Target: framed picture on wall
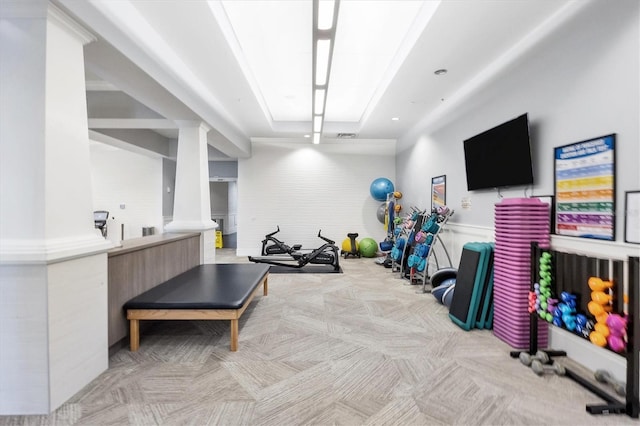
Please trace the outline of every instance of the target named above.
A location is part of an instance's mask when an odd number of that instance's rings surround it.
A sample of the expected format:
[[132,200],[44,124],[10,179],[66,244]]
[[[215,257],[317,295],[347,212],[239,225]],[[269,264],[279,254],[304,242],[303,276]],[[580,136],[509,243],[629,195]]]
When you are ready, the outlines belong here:
[[615,133],[604,136],[582,141],[554,148],[554,162],[555,212],[555,234],[560,235],[607,240],[615,240]]
[[640,244],[640,190],[634,191],[625,191],[625,242],[629,243]]
[[438,207],[446,205],[446,174],[441,176],[433,177],[431,180],[431,210]]

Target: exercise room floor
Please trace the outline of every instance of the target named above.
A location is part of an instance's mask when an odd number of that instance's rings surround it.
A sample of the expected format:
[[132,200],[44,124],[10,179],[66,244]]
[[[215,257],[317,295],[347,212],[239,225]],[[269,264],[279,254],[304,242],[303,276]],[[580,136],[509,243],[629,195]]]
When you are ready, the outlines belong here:
[[[539,377],[508,354],[511,348],[487,331],[463,331],[449,320],[446,309],[430,295],[415,294],[415,288],[369,259],[342,259],[343,274],[270,274],[268,297],[257,296],[240,320],[239,352],[229,352],[229,322],[157,322],[142,334],[139,353],[121,349],[110,358],[110,368],[50,416],[0,417],[0,425],[153,425],[157,424],[226,425],[451,425],[609,425],[640,424],[624,415],[592,416],[585,411],[585,403],[602,403],[596,397],[567,378],[550,375]],[[217,262],[246,262],[246,257],[236,258],[234,249],[217,250]]]

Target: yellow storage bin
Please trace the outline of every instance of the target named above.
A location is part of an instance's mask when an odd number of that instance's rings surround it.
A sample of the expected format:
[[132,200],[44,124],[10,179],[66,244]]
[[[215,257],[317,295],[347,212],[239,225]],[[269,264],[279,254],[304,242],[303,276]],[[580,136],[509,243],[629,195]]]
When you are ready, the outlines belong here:
[[222,232],[220,231],[216,231],[216,235],[215,246],[217,248],[223,248],[223,243]]

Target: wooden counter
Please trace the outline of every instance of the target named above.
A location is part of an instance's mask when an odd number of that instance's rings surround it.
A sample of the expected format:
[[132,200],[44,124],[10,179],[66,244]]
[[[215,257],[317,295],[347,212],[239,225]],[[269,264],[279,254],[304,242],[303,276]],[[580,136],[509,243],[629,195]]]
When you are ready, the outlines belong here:
[[108,252],[108,276],[109,346],[116,344],[128,335],[128,322],[122,307],[125,302],[167,280],[200,264],[200,233],[175,234],[167,233],[122,241],[122,247],[114,248]]

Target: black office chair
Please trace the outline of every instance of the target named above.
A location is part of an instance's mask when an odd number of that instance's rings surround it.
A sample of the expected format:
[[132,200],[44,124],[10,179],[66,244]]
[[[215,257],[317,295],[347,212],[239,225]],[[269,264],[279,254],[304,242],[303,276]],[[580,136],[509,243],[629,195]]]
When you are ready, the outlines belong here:
[[102,236],[106,238],[107,234],[107,228],[106,226],[109,213],[108,211],[94,211],[94,222],[95,228],[100,230],[102,235]]

